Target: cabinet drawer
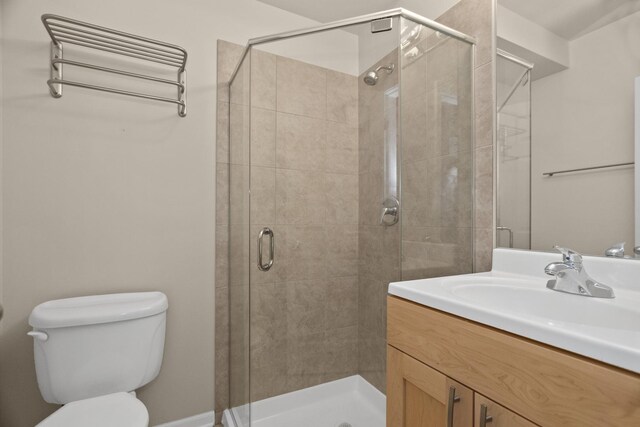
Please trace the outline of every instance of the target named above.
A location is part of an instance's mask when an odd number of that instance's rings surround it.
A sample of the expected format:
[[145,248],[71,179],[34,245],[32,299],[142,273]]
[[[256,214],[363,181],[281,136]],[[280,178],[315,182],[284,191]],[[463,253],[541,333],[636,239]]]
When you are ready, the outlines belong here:
[[540,427],[502,406],[475,392],[474,401],[474,427]]
[[473,391],[462,385],[453,381],[442,374],[391,346],[388,346],[387,357],[387,427],[471,427],[473,411]]

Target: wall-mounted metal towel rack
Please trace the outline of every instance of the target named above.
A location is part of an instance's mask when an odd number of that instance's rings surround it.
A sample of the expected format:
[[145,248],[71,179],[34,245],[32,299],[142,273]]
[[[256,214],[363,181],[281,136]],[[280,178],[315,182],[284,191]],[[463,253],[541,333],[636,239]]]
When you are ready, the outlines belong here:
[[[66,85],[177,104],[179,116],[186,117],[186,70],[187,52],[182,47],[135,35],[51,14],[44,14],[41,19],[51,39],[50,78],[47,82],[52,96],[58,98],[62,96],[62,87]],[[128,71],[75,61],[67,60],[63,58],[63,48],[66,44],[79,46],[113,54],[121,55],[170,67],[177,68],[177,76],[176,80],[167,79]],[[148,81],[165,85],[175,86],[177,90],[177,97],[173,98],[68,80],[63,79],[63,65],[89,69]]]
[[585,171],[601,169],[618,167],[631,166],[636,164],[633,162],[628,162],[626,163],[610,164],[608,165],[589,167],[573,169],[548,172],[543,173],[543,176],[547,176],[551,177],[557,174],[561,174],[568,173]]

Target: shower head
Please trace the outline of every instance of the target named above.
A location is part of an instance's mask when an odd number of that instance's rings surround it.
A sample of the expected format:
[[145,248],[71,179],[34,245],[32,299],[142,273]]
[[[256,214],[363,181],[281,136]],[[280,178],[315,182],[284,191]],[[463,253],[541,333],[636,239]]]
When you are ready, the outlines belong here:
[[379,77],[376,71],[369,71],[365,76],[364,78],[364,82],[368,85],[372,86],[376,85],[377,82]]
[[379,78],[379,70],[383,70],[387,72],[387,74],[391,74],[395,68],[395,64],[392,63],[386,66],[380,66],[373,70],[367,72],[363,79],[366,84],[372,86],[376,85]]

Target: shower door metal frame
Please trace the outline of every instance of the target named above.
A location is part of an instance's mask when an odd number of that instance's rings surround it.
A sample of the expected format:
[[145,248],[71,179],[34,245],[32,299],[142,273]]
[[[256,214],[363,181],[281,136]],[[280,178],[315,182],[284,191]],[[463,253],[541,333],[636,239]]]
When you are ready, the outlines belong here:
[[424,26],[475,46],[477,42],[475,37],[466,34],[410,11],[403,8],[396,8],[387,10],[345,19],[336,21],[321,25],[254,38],[250,39],[245,47],[242,55],[231,76],[229,82],[233,81],[242,63],[250,48],[255,45],[307,35],[333,30],[386,18],[402,17]]
[[518,64],[530,70],[534,69],[534,64],[531,63],[519,57],[501,49],[497,49],[497,56],[499,56],[510,61]]

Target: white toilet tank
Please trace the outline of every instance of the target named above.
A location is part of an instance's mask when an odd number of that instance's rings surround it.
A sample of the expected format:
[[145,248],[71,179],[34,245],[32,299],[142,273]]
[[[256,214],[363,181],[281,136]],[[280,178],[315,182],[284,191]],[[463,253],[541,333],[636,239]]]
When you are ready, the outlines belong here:
[[62,404],[112,393],[133,391],[156,378],[162,364],[168,303],[166,295],[159,292],[142,292],[80,297],[50,301],[39,305],[33,310],[29,318],[33,331],[28,334],[34,337],[35,362],[38,384],[44,400],[50,403]]

